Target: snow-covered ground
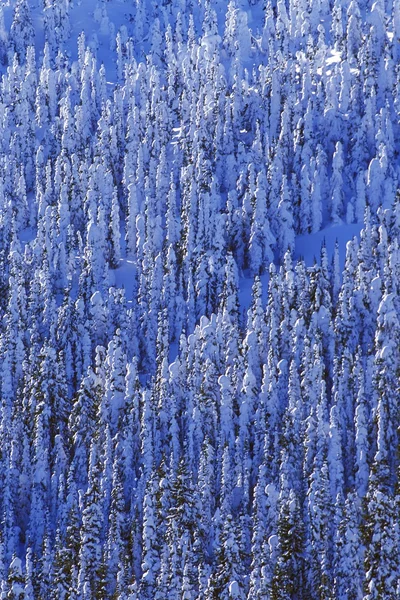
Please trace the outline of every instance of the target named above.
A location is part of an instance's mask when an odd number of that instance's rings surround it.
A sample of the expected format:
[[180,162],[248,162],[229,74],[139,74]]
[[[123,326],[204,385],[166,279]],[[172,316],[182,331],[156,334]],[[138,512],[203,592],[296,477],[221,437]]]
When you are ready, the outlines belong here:
[[307,266],[312,266],[316,259],[319,262],[321,247],[325,244],[328,254],[328,258],[332,258],[334,253],[336,242],[338,245],[341,270],[343,270],[345,261],[346,251],[346,244],[356,236],[359,236],[362,227],[361,224],[343,224],[343,225],[327,227],[314,234],[296,236],[294,258],[303,259]]

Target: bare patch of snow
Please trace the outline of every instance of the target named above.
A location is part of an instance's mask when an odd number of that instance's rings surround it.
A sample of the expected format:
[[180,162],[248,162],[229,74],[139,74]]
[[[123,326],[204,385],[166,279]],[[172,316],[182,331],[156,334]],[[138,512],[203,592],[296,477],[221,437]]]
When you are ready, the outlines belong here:
[[362,228],[362,224],[342,224],[344,225],[331,226],[321,230],[317,233],[297,236],[295,242],[295,246],[294,257],[298,259],[303,259],[307,266],[312,266],[316,259],[318,262],[320,255],[321,247],[325,244],[329,258],[333,257],[336,241],[338,244],[339,249],[340,267],[343,271],[345,261],[346,251],[346,244],[355,237],[359,237],[360,232]]

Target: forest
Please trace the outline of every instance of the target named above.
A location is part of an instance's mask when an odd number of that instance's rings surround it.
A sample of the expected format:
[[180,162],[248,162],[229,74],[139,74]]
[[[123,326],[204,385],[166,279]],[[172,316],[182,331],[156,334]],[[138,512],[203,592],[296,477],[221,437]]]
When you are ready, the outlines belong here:
[[400,0],[5,0],[0,3],[0,600],[400,600]]

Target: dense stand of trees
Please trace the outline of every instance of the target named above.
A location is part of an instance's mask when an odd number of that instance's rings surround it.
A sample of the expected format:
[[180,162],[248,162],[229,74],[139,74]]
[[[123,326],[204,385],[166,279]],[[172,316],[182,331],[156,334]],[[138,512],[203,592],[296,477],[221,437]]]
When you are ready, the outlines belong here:
[[[0,5],[0,471],[0,597],[5,600],[217,600],[394,600],[400,597],[399,397],[400,393],[400,197],[398,193],[400,121],[400,2],[263,1],[181,0],[125,2],[134,17],[116,31],[111,2],[99,1],[94,8],[99,30],[110,45],[108,68],[96,60],[97,44],[79,35],[77,60],[71,59],[74,6],[66,0],[34,2],[15,0],[10,26]],[[343,273],[337,248],[332,258],[324,247],[312,268],[293,258],[295,236],[346,223],[363,223],[361,236],[348,242]],[[254,280],[250,308],[245,315],[238,298],[244,277]],[[43,22],[45,46],[38,47],[37,15]]]

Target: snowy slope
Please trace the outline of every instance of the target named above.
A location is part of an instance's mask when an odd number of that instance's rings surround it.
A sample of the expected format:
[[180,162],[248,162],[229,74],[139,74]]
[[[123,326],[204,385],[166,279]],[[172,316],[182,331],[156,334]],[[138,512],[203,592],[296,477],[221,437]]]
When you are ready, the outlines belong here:
[[[80,599],[149,600],[219,598],[226,600],[352,598],[400,598],[400,568],[398,519],[400,322],[399,84],[400,0],[384,3],[277,0],[94,0],[71,1],[67,20],[64,0],[49,0],[44,14],[40,0],[3,1],[6,26],[0,22],[0,523],[0,598],[10,600]],[[27,1],[32,9],[33,29],[25,18]],[[14,4],[20,9],[10,30]],[[50,50],[43,56],[44,37]]]
[[[115,58],[115,37],[117,32],[125,29],[127,35],[132,35],[134,31],[133,17],[134,13],[133,3],[122,0],[113,0],[109,2],[101,2],[97,0],[73,0],[69,4],[70,35],[64,49],[71,61],[77,60],[78,38],[84,32],[86,43],[91,48],[99,63],[105,65],[108,84],[113,85],[117,82]],[[333,250],[337,240],[339,246],[340,264],[343,269],[347,242],[360,232],[361,225],[344,225],[324,228],[319,233],[297,236],[295,241],[294,258],[303,259],[308,267],[319,257],[322,244],[326,245],[329,257],[333,257]],[[236,4],[236,13],[238,22],[247,23],[253,32],[255,38],[260,38],[264,21],[264,10],[261,2],[254,4],[246,0],[239,0]],[[135,270],[133,263],[125,258],[120,258],[120,268],[110,271],[109,281],[111,285],[124,288],[128,304],[133,301],[133,285]],[[30,4],[34,26],[36,51],[40,61],[43,54],[44,37],[43,10],[40,2],[32,0]],[[245,274],[241,278],[239,296],[242,315],[245,315],[250,305],[253,279]],[[327,53],[324,70],[329,77],[331,69],[340,63],[341,55],[339,51],[332,49]],[[224,30],[227,6],[225,2],[219,1],[214,4],[218,20],[220,39]],[[10,27],[15,4],[15,0],[9,0],[3,3],[6,28]],[[257,63],[249,51],[249,56],[243,56],[243,67],[251,70]],[[23,232],[20,237],[22,242],[26,243],[32,241],[36,234],[35,230],[30,229]],[[263,276],[264,299],[265,301],[268,281],[268,268]],[[229,61],[225,55],[225,72],[229,73]],[[145,48],[149,51],[149,44],[145,43]]]
[[307,266],[312,266],[316,260],[317,263],[320,258],[321,248],[324,244],[328,252],[328,256],[331,260],[334,253],[336,242],[338,245],[341,270],[343,270],[346,256],[346,246],[348,241],[352,240],[356,236],[358,238],[361,230],[361,224],[350,224],[352,225],[343,224],[343,225],[327,227],[316,233],[312,234],[296,236],[294,257],[298,259],[303,259]]

